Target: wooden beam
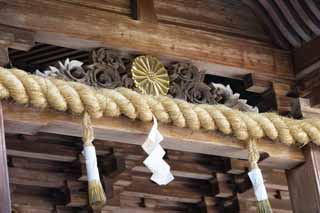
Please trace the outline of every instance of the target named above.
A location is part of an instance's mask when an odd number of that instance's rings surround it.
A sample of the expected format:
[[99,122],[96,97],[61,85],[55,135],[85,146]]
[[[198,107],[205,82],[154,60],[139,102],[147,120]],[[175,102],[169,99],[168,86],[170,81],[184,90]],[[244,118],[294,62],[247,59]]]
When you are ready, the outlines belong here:
[[293,53],[294,59],[295,70],[298,79],[302,79],[303,78],[314,71],[320,68],[320,54],[318,50],[320,46],[320,37],[316,37],[316,38],[306,43],[301,47],[294,50],[294,55]]
[[73,175],[66,173],[46,172],[34,170],[17,168],[11,168],[10,166],[9,171],[10,179],[10,183],[18,185],[33,186],[37,186],[51,188],[60,188],[64,187],[65,181],[65,180],[69,178],[69,179],[74,178],[74,175]]
[[[27,134],[34,134],[38,132],[44,132],[81,137],[82,133],[81,118],[64,113],[55,112],[51,110],[39,110],[14,104],[4,103],[3,105],[5,118],[4,116],[6,132],[10,133]],[[248,154],[244,143],[237,141],[234,137],[226,136],[215,132],[199,131],[195,131],[185,128],[180,128],[169,125],[160,125],[160,130],[166,139],[162,143],[164,148],[169,149],[197,153],[222,156],[243,159],[247,159]],[[130,120],[124,117],[116,118],[106,117],[92,121],[95,131],[95,138],[98,139],[126,143],[141,145],[144,141],[151,127],[151,123]],[[268,153],[269,156],[259,164],[276,168],[288,169],[296,166],[304,161],[302,152],[297,148],[293,146],[287,146],[283,144],[276,144],[266,140],[261,140],[258,144],[258,149]]]
[[296,168],[292,169],[287,172],[288,183],[292,206],[295,213],[306,212],[320,212],[320,148],[314,144],[309,144],[305,149],[305,154],[306,162],[302,165]]
[[11,35],[10,43],[9,47],[15,49],[26,51],[30,50],[34,45],[34,37],[35,33],[31,31],[21,29],[0,24],[0,30],[1,34],[5,33]]
[[38,159],[50,160],[54,161],[67,162],[72,162],[76,160],[77,158],[77,150],[71,148],[66,146],[55,144],[42,143],[38,142],[22,141],[17,141],[9,140],[11,141],[7,143],[7,154],[10,156],[20,157],[24,157]]
[[[104,46],[136,51],[143,54],[151,54],[157,56],[164,56],[174,59],[184,59],[224,65],[233,68],[238,68],[243,75],[252,72],[263,74],[268,74],[269,79],[275,77],[292,80],[294,77],[291,66],[291,60],[290,53],[285,51],[279,50],[260,42],[247,39],[242,39],[219,34],[213,32],[207,33],[202,33],[201,31],[173,25],[157,24],[138,22],[122,15],[76,5],[54,0],[52,1],[44,1],[36,0],[31,2],[26,0],[11,0],[7,5],[0,13],[0,23],[8,23],[12,26],[39,32],[44,32],[62,35],[69,37],[97,42]],[[55,43],[54,39],[49,42]],[[37,8],[43,8],[39,11]]]
[[133,182],[130,186],[124,188],[126,189],[121,193],[121,195],[141,197],[142,198],[146,197],[158,200],[168,200],[178,202],[188,203],[195,204],[200,202],[202,198],[201,197],[201,192],[197,192],[196,190],[185,190],[181,187],[177,187],[171,184],[166,186],[167,187],[163,188],[160,186],[156,185],[149,181],[135,181],[137,182]]
[[0,205],[0,212],[3,213],[7,213],[11,212],[11,202],[9,184],[9,179],[7,161],[6,149],[5,140],[5,134],[3,116],[2,106],[0,102]]
[[133,18],[140,21],[152,23],[158,23],[153,0],[131,0],[131,5]]

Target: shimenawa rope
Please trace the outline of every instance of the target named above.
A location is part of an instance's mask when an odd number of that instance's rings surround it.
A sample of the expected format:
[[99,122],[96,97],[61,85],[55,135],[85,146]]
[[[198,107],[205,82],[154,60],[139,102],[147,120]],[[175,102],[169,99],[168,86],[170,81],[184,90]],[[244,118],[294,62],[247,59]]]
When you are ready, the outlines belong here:
[[251,138],[255,139],[259,139],[263,137],[286,144],[295,144],[299,146],[305,145],[311,141],[319,145],[320,143],[320,119],[294,120],[271,113],[249,113],[243,112],[220,105],[191,104],[184,101],[167,97],[161,96],[156,97],[147,95],[142,95],[129,89],[124,88],[110,89],[96,89],[80,83],[65,81],[51,78],[47,79],[42,77],[29,74],[24,71],[17,69],[8,69],[0,68],[0,99],[11,98],[19,104],[29,104],[35,107],[42,108],[51,108],[60,111],[68,111],[75,114],[80,114],[87,110],[91,118],[99,118],[103,116],[110,116],[115,117],[123,115],[131,119],[138,119],[142,121],[152,121],[152,115],[154,115],[160,123],[171,123],[176,126],[190,128],[194,130],[202,129],[207,130],[216,130],[228,135],[233,134],[238,139],[244,141]]

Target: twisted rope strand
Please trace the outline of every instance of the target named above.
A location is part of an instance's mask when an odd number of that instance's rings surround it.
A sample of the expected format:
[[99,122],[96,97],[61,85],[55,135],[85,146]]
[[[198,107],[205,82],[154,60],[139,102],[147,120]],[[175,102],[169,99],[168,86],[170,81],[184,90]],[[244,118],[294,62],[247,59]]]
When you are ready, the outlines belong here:
[[103,116],[109,116],[116,117],[123,115],[131,119],[138,119],[142,121],[151,121],[153,114],[161,123],[171,123],[178,127],[185,127],[195,130],[201,129],[213,131],[216,130],[228,135],[233,134],[238,140],[258,139],[265,137],[288,145],[295,144],[299,146],[304,145],[312,141],[320,146],[320,119],[295,120],[286,118],[273,113],[257,113],[243,112],[220,105],[191,104],[184,101],[162,96],[154,97],[156,96],[143,95],[125,88],[119,88],[114,90],[108,89],[96,89],[80,83],[66,81],[50,78],[46,79],[39,76],[32,75],[18,69],[6,69],[0,67],[0,99],[11,98],[19,104],[29,104],[34,107],[43,108],[51,108],[60,111],[68,111],[75,114],[80,114],[86,111],[94,118],[99,118]]

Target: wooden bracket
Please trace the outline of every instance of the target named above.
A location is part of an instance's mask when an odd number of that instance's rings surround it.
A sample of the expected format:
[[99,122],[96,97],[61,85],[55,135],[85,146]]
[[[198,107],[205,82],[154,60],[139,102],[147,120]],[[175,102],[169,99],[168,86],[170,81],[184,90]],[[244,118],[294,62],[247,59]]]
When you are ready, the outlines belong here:
[[285,114],[289,112],[291,112],[291,108],[292,104],[291,102],[292,98],[288,97],[289,91],[290,93],[291,86],[288,84],[274,81],[272,85],[273,85],[273,90],[275,95],[277,107],[278,112],[281,114]]

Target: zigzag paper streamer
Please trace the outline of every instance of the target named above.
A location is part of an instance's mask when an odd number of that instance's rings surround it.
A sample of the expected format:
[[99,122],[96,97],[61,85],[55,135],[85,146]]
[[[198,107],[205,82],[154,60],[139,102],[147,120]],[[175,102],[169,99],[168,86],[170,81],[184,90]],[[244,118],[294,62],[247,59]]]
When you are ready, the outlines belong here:
[[145,142],[142,146],[143,150],[149,155],[144,161],[144,164],[153,174],[150,179],[159,185],[166,185],[174,179],[174,178],[170,171],[170,166],[163,160],[164,154],[165,156],[165,151],[161,146],[160,144],[163,139],[163,137],[159,131],[158,128],[157,120],[154,116],[153,119],[154,123]]

